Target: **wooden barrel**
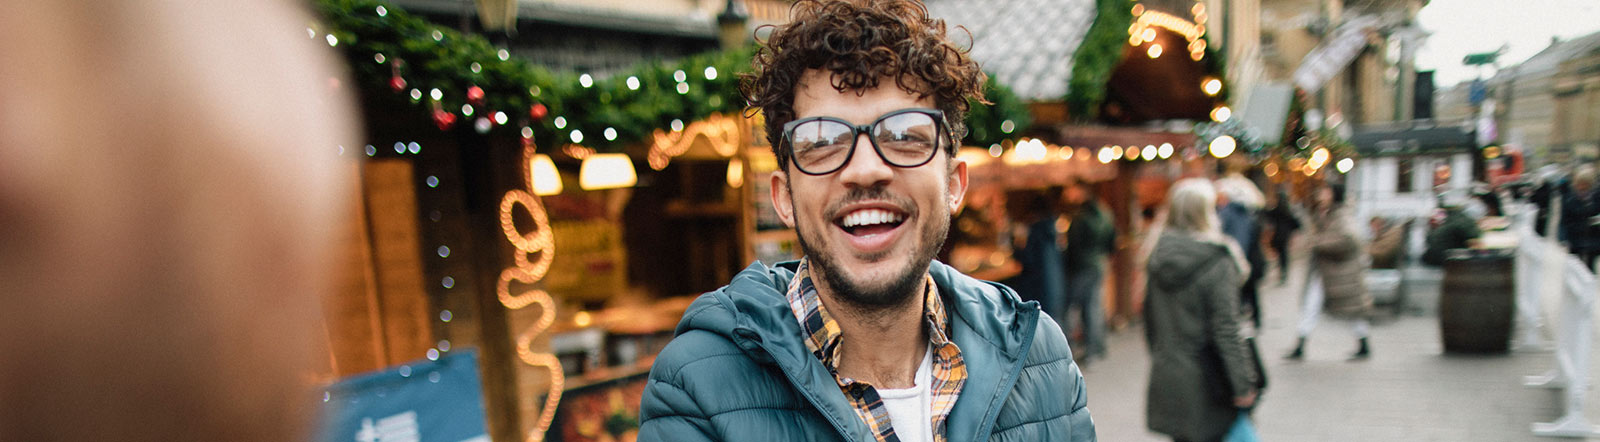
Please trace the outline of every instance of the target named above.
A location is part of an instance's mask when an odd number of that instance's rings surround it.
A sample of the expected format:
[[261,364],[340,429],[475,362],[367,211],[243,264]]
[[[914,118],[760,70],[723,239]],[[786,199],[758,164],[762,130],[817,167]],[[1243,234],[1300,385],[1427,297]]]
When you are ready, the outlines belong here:
[[1486,250],[1453,250],[1443,265],[1443,274],[1439,304],[1439,314],[1442,340],[1445,352],[1492,353],[1504,353],[1508,351],[1515,308],[1514,269],[1514,252],[1508,249]]

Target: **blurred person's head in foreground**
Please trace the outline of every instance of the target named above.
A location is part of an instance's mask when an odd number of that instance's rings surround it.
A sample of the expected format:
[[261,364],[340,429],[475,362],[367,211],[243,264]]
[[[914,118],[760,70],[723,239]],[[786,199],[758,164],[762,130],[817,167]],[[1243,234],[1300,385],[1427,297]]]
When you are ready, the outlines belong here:
[[296,31],[309,20],[298,1],[228,2],[21,0],[0,5],[0,41],[9,42],[0,62],[0,197],[0,301],[7,313],[0,334],[0,441],[304,441],[315,404],[313,377],[327,353],[320,351],[318,303],[331,261],[326,259],[350,189],[335,151],[354,136],[344,95],[327,89],[331,79],[340,77],[328,48]]
[[[1094,437],[1082,379],[1056,322],[1003,286],[981,282],[933,261],[968,187],[967,166],[953,155],[964,134],[968,99],[982,100],[983,73],[962,49],[951,43],[945,26],[915,1],[803,1],[794,2],[788,23],[774,28],[755,56],[754,71],[743,78],[742,91],[751,107],[764,113],[770,141],[781,168],[771,178],[774,209],[785,224],[794,228],[805,255],[799,262],[751,266],[721,290],[700,297],[685,314],[677,337],[658,355],[641,405],[641,440],[761,440],[822,438],[848,440],[973,440],[997,438],[1085,440]],[[1020,373],[1013,384],[1001,384],[991,373]],[[754,415],[741,412],[752,407],[772,411]]]

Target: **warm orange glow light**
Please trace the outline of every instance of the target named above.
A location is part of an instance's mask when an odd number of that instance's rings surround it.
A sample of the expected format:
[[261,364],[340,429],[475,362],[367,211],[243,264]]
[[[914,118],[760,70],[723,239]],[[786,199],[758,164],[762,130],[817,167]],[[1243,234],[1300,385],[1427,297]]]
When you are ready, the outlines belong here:
[[[513,189],[505,194],[499,207],[500,224],[507,239],[515,249],[513,266],[503,269],[497,281],[496,292],[498,300],[508,309],[517,310],[533,305],[539,305],[540,312],[535,324],[518,332],[516,340],[516,350],[520,360],[532,366],[547,368],[551,379],[550,388],[538,420],[524,440],[531,442],[542,441],[551,424],[564,387],[564,375],[561,363],[554,354],[535,352],[531,347],[535,337],[547,331],[556,320],[555,301],[545,290],[531,289],[513,295],[510,285],[512,281],[527,285],[540,281],[546,274],[554,257],[553,234],[548,223],[548,215],[540,199],[529,191],[533,189],[535,179],[533,172],[535,156],[532,144],[525,147],[523,161],[530,168],[524,175],[528,180],[529,189]],[[513,213],[518,205],[522,206],[534,221],[533,232],[522,234],[514,224]],[[531,253],[539,256],[534,260],[530,260]]]

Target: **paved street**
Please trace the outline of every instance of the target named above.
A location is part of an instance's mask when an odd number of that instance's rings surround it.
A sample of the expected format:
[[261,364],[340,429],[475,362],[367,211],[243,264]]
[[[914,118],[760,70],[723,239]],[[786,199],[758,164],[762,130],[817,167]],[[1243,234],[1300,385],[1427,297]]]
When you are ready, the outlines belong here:
[[[1529,424],[1554,420],[1562,412],[1560,391],[1522,387],[1522,376],[1544,373],[1555,365],[1550,351],[1513,352],[1507,355],[1477,356],[1444,355],[1436,316],[1403,316],[1376,321],[1371,331],[1374,356],[1365,362],[1348,362],[1344,359],[1354,350],[1355,341],[1346,324],[1324,320],[1310,338],[1305,361],[1291,362],[1280,358],[1293,346],[1300,282],[1291,280],[1288,289],[1268,282],[1263,291],[1264,328],[1259,339],[1271,382],[1254,417],[1265,441],[1537,441],[1560,440],[1533,436]],[[1145,430],[1144,407],[1149,361],[1140,324],[1110,334],[1110,356],[1085,368],[1091,408],[1101,441],[1162,441],[1170,439]],[[1600,406],[1590,406],[1589,420],[1596,423]]]

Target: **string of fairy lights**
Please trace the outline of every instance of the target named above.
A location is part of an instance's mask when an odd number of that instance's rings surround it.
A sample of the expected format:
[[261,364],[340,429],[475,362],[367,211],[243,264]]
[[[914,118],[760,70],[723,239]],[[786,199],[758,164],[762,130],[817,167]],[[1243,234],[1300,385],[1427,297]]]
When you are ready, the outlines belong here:
[[[551,383],[538,419],[525,440],[532,442],[541,441],[551,425],[564,388],[564,372],[559,358],[551,353],[535,351],[531,346],[535,337],[546,332],[556,321],[555,301],[549,293],[541,289],[527,289],[514,294],[510,285],[514,281],[528,286],[541,281],[548,271],[555,256],[554,239],[546,211],[538,196],[533,193],[535,189],[535,147],[530,143],[524,146],[522,165],[525,188],[513,189],[505,194],[499,207],[501,227],[506,238],[514,248],[514,265],[501,271],[496,288],[497,298],[508,310],[518,310],[531,306],[539,307],[539,315],[534,324],[516,332],[516,350],[519,358],[527,365],[548,369]],[[526,234],[521,233],[514,222],[514,214],[517,206],[521,206],[533,220],[533,231]],[[529,255],[538,255],[531,261]]]

